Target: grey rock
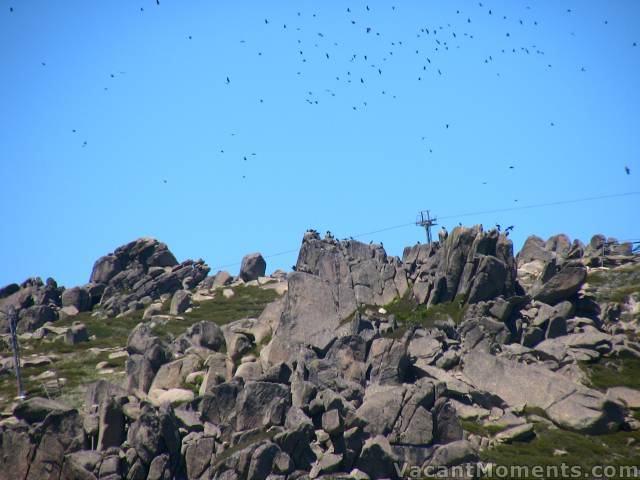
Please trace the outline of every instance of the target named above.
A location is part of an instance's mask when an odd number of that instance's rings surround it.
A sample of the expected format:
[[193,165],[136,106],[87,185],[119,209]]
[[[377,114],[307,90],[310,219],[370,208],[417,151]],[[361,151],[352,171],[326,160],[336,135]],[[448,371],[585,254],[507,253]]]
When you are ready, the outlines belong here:
[[235,417],[236,402],[242,389],[240,384],[233,382],[223,383],[214,387],[204,395],[200,404],[199,410],[203,419],[214,424],[230,423]]
[[529,441],[535,437],[534,425],[529,423],[524,424],[512,427],[500,432],[495,436],[495,440],[500,443],[525,442]]
[[310,274],[299,272],[293,272],[288,279],[288,291],[285,298],[284,309],[275,338],[284,342],[288,346],[293,342],[309,344],[324,350],[336,336],[341,326],[341,318],[337,307],[338,303],[330,286],[319,277]]
[[122,444],[125,438],[125,419],[121,405],[113,398],[108,398],[100,405],[99,412],[99,433],[97,446],[97,450],[104,450],[111,447],[117,447]]
[[331,409],[322,414],[322,428],[330,435],[335,435],[341,433],[343,429],[342,419],[341,419],[339,411],[336,409]]
[[64,290],[61,297],[61,302],[63,307],[72,306],[76,308],[79,312],[88,311],[91,307],[91,299],[87,290],[82,287],[75,287],[68,289]]
[[270,442],[266,442],[255,449],[251,456],[251,459],[247,475],[247,480],[265,480],[271,472],[273,463],[279,451],[278,445]]
[[520,406],[527,405],[544,409],[552,421],[562,427],[584,433],[595,434],[613,431],[618,428],[622,421],[621,406],[599,392],[571,382],[564,376],[540,366],[522,364],[475,350],[465,357],[464,373],[474,384],[476,388],[490,392],[498,396],[511,406]]
[[243,257],[239,277],[246,282],[252,281],[264,276],[266,268],[266,262],[260,253],[256,252],[256,253],[249,254]]
[[215,450],[215,441],[213,437],[201,435],[195,440],[188,444],[185,451],[184,458],[187,474],[188,479],[199,479],[205,472],[211,463],[212,454]]
[[182,388],[188,375],[201,369],[202,361],[199,356],[190,354],[168,363],[162,365],[157,372],[150,387],[150,390],[158,388],[163,389]]
[[285,385],[266,382],[248,382],[238,396],[237,403],[237,409],[236,427],[237,431],[266,427],[273,425],[282,425],[284,421],[286,412],[291,403],[289,390]]
[[322,455],[312,467],[309,478],[314,479],[319,477],[320,475],[331,474],[338,472],[342,466],[343,456],[340,454],[325,452]]
[[220,351],[226,348],[225,338],[222,330],[216,323],[209,321],[202,321],[193,325],[187,329],[186,333],[181,336],[178,342],[186,341],[186,344],[182,347],[182,351],[186,350],[185,346],[196,346],[205,348],[216,351]]
[[54,413],[58,414],[68,412],[72,410],[72,408],[60,402],[39,397],[32,397],[17,404],[13,410],[13,414],[17,419],[22,419],[28,423],[38,423],[44,421],[48,415]]
[[586,278],[586,269],[583,264],[576,262],[568,262],[554,275],[547,281],[539,287],[534,295],[534,299],[553,305],[569,298],[579,290]]
[[394,479],[398,478],[397,472],[394,465],[396,459],[392,452],[390,444],[385,437],[379,435],[366,440],[357,463],[358,468],[365,473],[372,479]]
[[374,340],[371,346],[368,359],[369,377],[370,381],[382,384],[400,384],[406,377],[409,365],[408,354],[408,338],[404,337],[399,340],[388,338],[379,338]]
[[471,443],[466,440],[459,440],[441,446],[436,449],[429,463],[432,466],[454,466],[477,461],[478,460],[478,456],[477,452]]
[[119,475],[121,472],[121,462],[119,456],[115,455],[110,455],[105,457],[102,461],[100,465],[99,472],[99,478],[103,479],[113,475]]
[[210,354],[205,363],[209,367],[202,382],[199,394],[203,395],[211,391],[213,387],[231,379],[231,368],[230,359],[223,353],[215,352],[217,353]]
[[173,295],[171,302],[169,314],[174,315],[179,315],[183,313],[187,310],[191,304],[191,296],[189,292],[185,290],[177,290]]
[[89,337],[88,332],[86,326],[82,323],[78,322],[74,322],[70,328],[67,331],[65,335],[65,343],[71,345],[75,345],[79,343],[89,341]]
[[82,451],[69,454],[65,456],[61,474],[61,480],[70,480],[74,479],[81,480],[96,480],[96,476],[92,473],[96,465],[102,458],[98,452],[92,451]]
[[455,409],[451,402],[444,397],[437,400],[432,411],[434,427],[433,426],[435,443],[444,444],[460,440],[463,438],[463,430]]

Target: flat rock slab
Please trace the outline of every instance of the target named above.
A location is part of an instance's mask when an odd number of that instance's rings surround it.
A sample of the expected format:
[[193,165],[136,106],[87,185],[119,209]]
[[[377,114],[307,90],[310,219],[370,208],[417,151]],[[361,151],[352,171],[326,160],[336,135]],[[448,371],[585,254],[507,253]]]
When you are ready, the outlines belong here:
[[565,376],[548,370],[542,366],[525,364],[477,351],[473,351],[465,357],[464,373],[477,388],[495,394],[512,406],[521,406],[525,405],[544,409],[551,420],[561,427],[584,433],[599,434],[616,430],[623,420],[621,405],[597,391],[568,381]]
[[607,395],[625,404],[628,408],[635,409],[640,409],[640,391],[636,390],[626,387],[614,387],[607,390]]
[[495,436],[495,440],[500,443],[525,442],[530,440],[535,437],[534,424],[524,424],[517,426],[513,427],[499,433]]

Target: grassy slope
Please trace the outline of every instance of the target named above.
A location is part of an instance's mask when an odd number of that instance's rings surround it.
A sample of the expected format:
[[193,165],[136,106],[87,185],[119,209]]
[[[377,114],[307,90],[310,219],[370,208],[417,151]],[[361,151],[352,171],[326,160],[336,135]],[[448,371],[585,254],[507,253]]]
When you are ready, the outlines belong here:
[[[83,312],[77,316],[56,322],[55,326],[69,326],[74,321],[82,321],[87,327],[89,336],[95,335],[96,339],[75,345],[67,345],[62,341],[40,340],[22,341],[20,347],[23,358],[32,354],[46,355],[51,354],[61,355],[61,359],[50,365],[23,368],[22,373],[25,380],[25,389],[28,395],[46,395],[41,382],[33,378],[47,370],[53,370],[59,378],[65,378],[67,382],[62,389],[63,395],[74,404],[78,404],[79,396],[82,386],[100,378],[116,380],[124,378],[125,357],[108,361],[108,352],[92,352],[91,348],[104,348],[125,347],[130,331],[142,320],[142,310],[134,314],[118,318],[102,319],[92,316],[90,312]],[[157,333],[169,340],[185,331],[189,326],[202,320],[207,320],[222,324],[248,317],[257,317],[268,303],[278,297],[274,290],[264,290],[257,287],[249,287],[242,286],[234,289],[235,295],[229,300],[220,295],[214,299],[201,302],[191,313],[183,315],[183,320],[171,320],[156,327]],[[16,392],[16,381],[13,372],[0,375],[0,410],[4,409],[11,401]],[[95,368],[96,363],[107,360],[116,372],[112,375],[99,374]],[[0,344],[0,356],[6,357],[12,355],[8,345]],[[165,311],[169,306],[169,301],[164,304]]]

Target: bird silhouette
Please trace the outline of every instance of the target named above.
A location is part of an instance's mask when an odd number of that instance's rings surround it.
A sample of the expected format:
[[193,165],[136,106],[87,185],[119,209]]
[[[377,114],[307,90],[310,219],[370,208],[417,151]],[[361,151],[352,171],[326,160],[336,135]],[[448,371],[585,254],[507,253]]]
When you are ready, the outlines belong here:
[[227,75],[226,80],[226,84],[230,84],[230,79]]
[[630,168],[627,166],[625,166],[625,171],[627,175],[630,175]]

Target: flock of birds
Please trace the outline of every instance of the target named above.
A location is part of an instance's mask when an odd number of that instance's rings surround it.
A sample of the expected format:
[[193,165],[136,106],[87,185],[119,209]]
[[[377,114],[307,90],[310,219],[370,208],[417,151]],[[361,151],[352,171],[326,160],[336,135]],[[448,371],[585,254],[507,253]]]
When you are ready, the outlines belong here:
[[[512,18],[479,1],[473,14],[456,9],[455,18],[460,19],[457,24],[425,25],[419,26],[404,39],[386,39],[384,32],[378,30],[372,20],[373,6],[367,5],[352,9],[348,6],[343,7],[346,21],[355,29],[354,34],[377,39],[370,51],[346,51],[341,38],[332,38],[333,32],[315,32],[315,41],[304,44],[302,31],[305,26],[303,19],[309,15],[298,10],[295,16],[299,21],[294,25],[265,18],[264,25],[270,28],[295,32],[295,48],[297,52],[296,75],[304,78],[305,68],[313,62],[323,62],[329,67],[336,57],[340,61],[348,60],[348,69],[334,72],[334,86],[328,85],[321,94],[309,90],[303,100],[310,105],[318,105],[322,100],[322,93],[327,97],[337,97],[336,85],[348,87],[373,85],[369,90],[359,92],[360,96],[375,95],[396,99],[398,94],[392,91],[396,84],[383,82],[387,72],[394,67],[392,60],[394,56],[410,54],[415,57],[415,81],[422,82],[430,75],[439,77],[447,74],[440,58],[446,52],[463,48],[475,38],[470,27],[476,20],[475,15],[485,15],[501,21],[504,34],[504,46],[480,59],[480,63],[487,65],[495,64],[499,55],[520,55],[532,57],[544,57],[545,51],[537,45],[519,45],[514,42],[513,29],[526,27],[537,28],[540,22],[532,15],[530,6],[525,7],[526,12],[522,17]],[[355,103],[346,101],[352,111],[366,110],[373,98],[364,98]],[[433,142],[425,135],[419,140],[424,143],[428,153],[433,154]],[[230,71],[224,78],[223,85],[230,88],[233,84],[234,74]],[[392,15],[397,11],[395,4],[384,7],[375,4],[376,9],[388,9],[386,14]],[[253,152],[240,154],[243,163],[257,154]],[[576,69],[582,73],[587,73],[587,66],[577,64]],[[444,123],[441,127],[446,131],[452,127],[451,123]],[[109,73],[112,79],[127,72]],[[225,155],[225,146],[220,146],[219,155]],[[572,9],[568,8],[562,14],[573,15]],[[83,140],[80,147],[88,147],[88,140]],[[630,175],[630,167],[624,166],[625,174]],[[548,69],[554,68],[551,63],[543,62]],[[501,73],[496,66],[495,76],[500,77]],[[550,127],[555,127],[555,121],[549,121]],[[10,13],[14,13],[14,6],[9,6]],[[155,0],[156,6],[160,7],[160,0]],[[264,103],[264,98],[260,97],[258,103]],[[317,13],[311,13],[311,18],[316,18]],[[187,35],[188,40],[193,40],[193,35]],[[240,38],[239,42],[245,44],[246,40]],[[637,42],[633,42],[631,47],[637,47]],[[340,68],[339,63],[335,63],[333,67]],[[72,134],[79,133],[74,127]],[[257,51],[258,56],[262,56],[262,51]],[[515,166],[510,164],[509,169],[513,170]],[[608,20],[604,19],[603,23],[607,26]],[[485,179],[481,185],[489,184]],[[164,184],[168,183],[166,179],[161,179]],[[42,67],[48,66],[43,60]],[[144,13],[144,6],[139,10]],[[576,32],[569,32],[572,37]],[[246,179],[246,172],[241,177]]]

